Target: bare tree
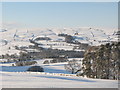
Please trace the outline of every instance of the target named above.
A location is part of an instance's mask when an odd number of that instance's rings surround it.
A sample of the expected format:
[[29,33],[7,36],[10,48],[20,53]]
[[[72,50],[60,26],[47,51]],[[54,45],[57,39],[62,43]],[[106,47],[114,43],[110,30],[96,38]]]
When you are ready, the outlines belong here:
[[74,59],[70,61],[69,60],[68,64],[65,65],[65,69],[73,74],[78,73],[76,72],[81,70],[81,64],[76,60]]

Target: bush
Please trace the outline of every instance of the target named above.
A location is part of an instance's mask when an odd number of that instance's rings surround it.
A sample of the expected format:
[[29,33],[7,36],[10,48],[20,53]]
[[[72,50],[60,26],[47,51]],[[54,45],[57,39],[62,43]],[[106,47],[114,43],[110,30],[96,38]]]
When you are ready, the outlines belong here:
[[61,33],[63,34],[58,34],[58,36],[60,36],[65,37],[69,35],[65,34]]
[[19,61],[21,62],[16,62],[15,65],[18,66],[22,66],[33,65],[37,63],[36,61]]
[[65,37],[65,41],[68,43],[73,43],[71,42],[75,39],[70,35],[69,35]]
[[47,37],[39,37],[35,39],[34,40],[34,41],[45,40],[51,40],[51,38]]
[[51,62],[49,63],[57,63],[58,61],[54,59],[49,61]]
[[46,60],[42,63],[45,64],[49,64],[49,62],[50,61]]
[[27,71],[36,72],[44,72],[44,69],[40,66],[34,66],[30,67]]

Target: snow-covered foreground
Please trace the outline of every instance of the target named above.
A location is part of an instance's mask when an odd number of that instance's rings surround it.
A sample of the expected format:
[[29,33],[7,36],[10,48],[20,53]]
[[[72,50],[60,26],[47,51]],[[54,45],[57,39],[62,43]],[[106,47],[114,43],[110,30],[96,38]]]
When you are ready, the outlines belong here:
[[1,71],[0,75],[2,75],[2,84],[0,86],[2,86],[2,88],[118,88],[118,81],[116,80],[109,80],[97,79],[93,79],[82,77],[78,77],[73,74],[73,75],[68,72],[64,70],[64,64],[66,64],[67,63],[62,63],[46,65],[42,64],[42,60],[40,60],[39,59],[38,64],[44,67],[45,72],[24,72],[31,66],[23,66],[19,67],[15,66],[10,66],[13,64],[11,63],[0,64],[1,67],[2,65],[2,73]]
[[3,77],[2,78],[2,87],[5,88],[115,88],[119,87],[116,85],[118,85],[117,81],[111,80],[105,80],[91,79],[80,77],[66,76],[62,76],[46,75],[34,73],[24,73],[8,72],[2,72]]

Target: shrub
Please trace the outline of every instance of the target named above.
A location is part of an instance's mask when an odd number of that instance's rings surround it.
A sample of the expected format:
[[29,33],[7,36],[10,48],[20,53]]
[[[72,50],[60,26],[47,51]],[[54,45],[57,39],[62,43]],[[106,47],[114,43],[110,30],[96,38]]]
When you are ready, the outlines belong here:
[[37,38],[33,41],[45,40],[51,40],[51,38],[47,37],[39,37]]
[[45,64],[49,64],[49,62],[50,61],[46,60],[42,63]]
[[51,62],[49,63],[57,63],[58,61],[54,59],[49,61]]
[[61,33],[63,34],[58,34],[58,36],[66,37],[68,35],[66,34]]
[[21,62],[16,62],[15,65],[18,66],[22,66],[33,65],[37,63],[36,61],[19,61]]
[[69,35],[65,37],[65,41],[68,43],[70,43],[75,39],[70,35]]
[[30,67],[27,71],[36,72],[44,72],[44,69],[40,66],[34,66]]

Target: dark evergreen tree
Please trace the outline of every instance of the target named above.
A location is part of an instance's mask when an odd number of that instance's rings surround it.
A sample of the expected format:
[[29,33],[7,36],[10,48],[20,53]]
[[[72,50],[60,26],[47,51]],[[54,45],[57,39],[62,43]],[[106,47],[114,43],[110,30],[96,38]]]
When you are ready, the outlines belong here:
[[119,74],[118,70],[120,69],[120,60],[119,62],[120,54],[120,42],[116,42],[112,43],[111,44],[109,43],[105,45],[102,45],[95,47],[94,46],[88,49],[85,54],[83,61],[83,76],[87,75],[85,76],[92,78],[108,79],[117,79],[119,78]]

